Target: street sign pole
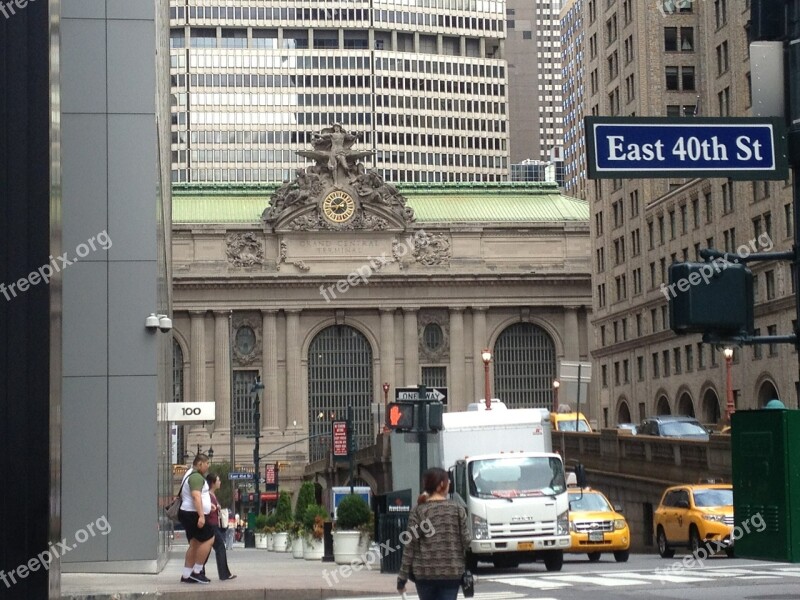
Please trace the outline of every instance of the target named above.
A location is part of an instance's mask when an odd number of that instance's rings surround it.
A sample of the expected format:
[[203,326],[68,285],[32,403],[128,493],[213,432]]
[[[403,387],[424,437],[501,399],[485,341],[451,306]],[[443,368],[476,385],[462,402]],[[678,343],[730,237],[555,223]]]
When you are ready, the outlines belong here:
[[419,384],[418,389],[419,402],[417,407],[417,413],[419,417],[417,420],[419,451],[419,474],[420,486],[422,486],[422,480],[423,474],[427,468],[428,459],[427,452],[427,387]]
[[353,440],[352,425],[354,420],[353,415],[353,408],[351,404],[347,408],[347,440],[349,464],[349,469],[350,491],[351,495],[354,494],[354,463]]

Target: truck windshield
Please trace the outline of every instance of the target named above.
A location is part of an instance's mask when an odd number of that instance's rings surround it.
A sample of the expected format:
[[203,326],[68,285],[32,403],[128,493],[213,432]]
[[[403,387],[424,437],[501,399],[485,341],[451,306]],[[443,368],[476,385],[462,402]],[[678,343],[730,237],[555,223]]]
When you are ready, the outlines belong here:
[[558,495],[566,490],[563,465],[560,459],[553,457],[504,457],[492,459],[476,460],[469,464],[470,495],[482,498],[507,498]]

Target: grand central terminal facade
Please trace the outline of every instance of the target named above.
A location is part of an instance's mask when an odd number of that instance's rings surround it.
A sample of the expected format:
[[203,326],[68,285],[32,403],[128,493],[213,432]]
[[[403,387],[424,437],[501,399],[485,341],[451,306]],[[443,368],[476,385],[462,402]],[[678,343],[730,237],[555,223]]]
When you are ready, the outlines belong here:
[[[588,360],[591,280],[588,204],[560,194],[555,183],[418,184],[394,187],[359,162],[367,153],[354,150],[355,138],[336,125],[313,137],[313,149],[299,153],[315,163],[297,170],[296,178],[281,185],[176,185],[173,190],[172,261],[174,336],[174,401],[215,401],[216,422],[183,428],[178,455],[214,447],[215,459],[229,460],[230,435],[234,432],[236,468],[253,468],[253,431],[260,430],[262,462],[283,462],[298,481],[302,466],[329,457],[331,420],[344,418],[352,405],[356,447],[371,446],[382,426],[384,400],[394,400],[395,388],[422,385],[447,388],[447,410],[462,410],[485,396],[483,349],[492,351],[489,375],[492,395],[512,407],[551,407],[560,360]],[[258,425],[253,422],[254,383],[259,376],[264,385]]]

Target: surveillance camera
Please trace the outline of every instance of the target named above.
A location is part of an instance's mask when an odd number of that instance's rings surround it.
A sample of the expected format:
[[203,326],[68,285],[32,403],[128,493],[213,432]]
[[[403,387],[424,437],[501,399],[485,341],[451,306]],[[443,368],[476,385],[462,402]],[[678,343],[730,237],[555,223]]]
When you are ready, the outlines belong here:
[[154,330],[159,327],[159,318],[155,313],[151,313],[146,319],[145,323],[145,327],[150,330]]
[[168,316],[164,315],[160,315],[158,321],[158,328],[163,332],[169,332],[172,328],[172,320]]

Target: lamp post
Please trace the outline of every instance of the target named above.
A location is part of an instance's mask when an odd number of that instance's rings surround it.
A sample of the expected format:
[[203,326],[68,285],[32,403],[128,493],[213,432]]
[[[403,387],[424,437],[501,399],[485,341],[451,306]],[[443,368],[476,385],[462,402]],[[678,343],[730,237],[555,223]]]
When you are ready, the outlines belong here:
[[552,412],[558,412],[558,395],[560,386],[560,382],[558,380],[554,380],[552,384],[553,388],[553,403]]
[[391,385],[387,382],[383,382],[382,388],[384,393],[384,406],[383,433],[387,433],[390,431],[388,426],[386,424],[387,413],[388,407],[388,393]]
[[734,352],[733,348],[725,347],[723,353],[726,364],[726,411],[725,418],[726,424],[730,425],[731,421],[731,415],[735,412],[735,408],[732,381],[732,363]]
[[260,504],[261,500],[260,487],[259,447],[260,443],[260,432],[261,426],[260,422],[261,418],[260,409],[261,398],[264,387],[260,375],[257,375],[254,383],[251,389],[251,394],[256,395],[253,401],[254,419],[254,452],[253,450],[256,505],[256,515],[260,515]]
[[489,366],[492,359],[492,352],[488,349],[484,349],[481,354],[482,359],[484,363],[485,395],[485,400],[486,410],[491,410],[491,394],[489,378]]

